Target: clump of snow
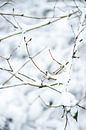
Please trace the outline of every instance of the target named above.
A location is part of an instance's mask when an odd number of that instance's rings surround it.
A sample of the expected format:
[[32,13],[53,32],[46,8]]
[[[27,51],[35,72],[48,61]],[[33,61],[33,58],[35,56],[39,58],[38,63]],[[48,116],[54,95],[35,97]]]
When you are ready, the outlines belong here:
[[61,97],[61,104],[65,106],[71,106],[69,107],[74,106],[78,103],[76,102],[78,102],[75,96],[69,92],[62,92]]

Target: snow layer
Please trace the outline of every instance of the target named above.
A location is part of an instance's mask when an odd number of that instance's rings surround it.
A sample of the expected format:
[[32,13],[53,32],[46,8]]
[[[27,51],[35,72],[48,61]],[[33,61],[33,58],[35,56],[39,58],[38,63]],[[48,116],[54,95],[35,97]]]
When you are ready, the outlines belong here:
[[[40,0],[40,2],[37,0],[17,0],[13,1],[9,0],[9,4],[4,4],[7,2],[0,0],[0,6],[1,4],[0,11],[2,13],[23,14],[27,16],[40,17],[53,17],[67,15],[73,11],[78,10],[82,12],[81,17],[75,17],[65,18],[58,21],[42,28],[34,29],[33,31],[25,32],[28,29],[39,26],[48,22],[52,22],[54,18],[46,19],[34,19],[17,16],[13,17],[8,15],[0,15],[0,39],[10,34],[18,32],[22,32],[21,34],[11,37],[7,39],[1,40],[0,45],[0,88],[11,85],[16,85],[29,82],[40,85],[41,83],[41,79],[44,80],[43,84],[49,85],[60,82],[64,85],[60,86],[56,85],[51,89],[47,87],[38,89],[37,86],[33,87],[29,85],[24,84],[19,86],[5,89],[0,89],[0,128],[6,130],[5,126],[11,130],[36,130],[34,129],[41,130],[47,130],[54,129],[59,130],[59,129],[63,130],[65,125],[65,117],[61,118],[63,114],[63,109],[59,107],[59,105],[68,106],[74,106],[77,104],[78,100],[85,96],[86,89],[85,85],[86,85],[85,75],[86,71],[85,65],[86,67],[86,48],[85,43],[86,45],[86,39],[85,35],[86,33],[86,29],[79,35],[79,39],[77,40],[77,44],[76,49],[78,50],[77,55],[81,58],[74,58],[73,63],[71,58],[72,54],[72,50],[74,45],[74,37],[85,27],[86,23],[85,17],[86,7],[86,1],[76,1],[76,3],[69,1],[56,1],[58,2],[53,1],[49,2],[49,0]],[[80,109],[79,111],[80,115],[77,123],[70,115],[67,129],[71,129],[78,130],[80,129],[85,130],[86,128],[86,120],[84,114],[86,114],[85,110]],[[25,44],[24,37],[26,37],[26,41],[32,38],[28,45],[30,51],[30,55],[33,56],[43,49],[43,51],[33,59],[37,66],[43,71],[42,74],[38,68],[30,61],[28,56]],[[53,57],[63,65],[65,66],[61,73],[57,75],[52,75],[58,70],[59,66],[53,59],[50,55],[49,48]],[[49,81],[44,77],[48,77],[56,78],[55,82],[53,79]],[[48,72],[47,76],[44,76],[43,72]],[[10,66],[7,60],[10,56]],[[56,90],[55,92],[54,89],[63,92],[59,94]],[[13,68],[13,72],[6,71]],[[11,78],[7,83],[5,82],[11,77]],[[49,104],[50,105],[55,106],[50,108]],[[66,62],[70,62],[66,65],[65,65]],[[31,78],[28,78],[23,75],[25,75]],[[13,76],[14,73],[17,76]],[[79,7],[77,9],[76,5]],[[73,65],[71,69],[71,64]],[[3,85],[3,83],[7,84]],[[73,108],[78,109],[79,108]]]

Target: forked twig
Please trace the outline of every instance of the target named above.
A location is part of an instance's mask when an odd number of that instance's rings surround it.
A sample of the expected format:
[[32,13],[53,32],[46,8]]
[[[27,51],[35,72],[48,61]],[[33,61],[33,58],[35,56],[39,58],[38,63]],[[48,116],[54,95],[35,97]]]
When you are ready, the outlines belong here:
[[62,71],[69,62],[66,62],[65,65],[64,65],[55,59],[52,54],[49,48],[49,52],[51,57],[56,63],[60,65],[60,66],[57,70],[52,73],[56,75],[58,74]]
[[31,58],[30,53],[28,47],[28,42],[29,42],[33,39],[29,39],[28,41],[25,41],[26,49],[28,56],[28,57],[32,62],[37,69],[42,73],[45,75],[47,74],[41,70],[39,66],[38,68],[38,66],[34,61],[32,57]]
[[[78,12],[78,11],[74,12],[69,14],[70,15],[65,15],[55,19],[51,21],[47,21],[46,23],[46,21],[41,23],[38,25],[34,26],[31,28],[26,29],[25,32],[25,33],[38,29],[46,26],[54,23],[65,18],[70,17]],[[18,31],[20,32],[14,32],[12,35],[12,33],[8,35],[1,38],[0,37],[0,41],[4,40],[17,35],[22,34],[22,31]]]
[[[75,35],[75,33],[72,27],[71,25],[71,27],[72,31],[75,37],[74,39],[74,43],[72,51],[71,62],[69,72],[69,78],[67,82],[67,86],[68,85],[71,79],[70,76],[72,75],[70,74],[71,72],[73,61],[73,59],[78,58],[80,58],[76,56],[76,54],[78,47],[77,42],[80,35],[86,28],[86,26],[85,26],[79,31],[77,35]],[[81,40],[82,40],[82,39],[81,38]],[[79,40],[79,42],[80,42],[80,41]]]
[[[13,75],[12,73],[12,76],[6,80],[3,84],[4,85],[10,81],[14,76],[15,78],[15,76],[26,64],[30,62],[30,59],[26,61]],[[45,48],[42,49],[31,58],[33,58],[37,57],[39,54],[45,50]]]
[[11,21],[3,15],[1,15],[3,18],[15,28],[18,29],[18,27]]
[[51,57],[55,62],[61,66],[62,66],[62,64],[54,58],[49,48],[49,52]]

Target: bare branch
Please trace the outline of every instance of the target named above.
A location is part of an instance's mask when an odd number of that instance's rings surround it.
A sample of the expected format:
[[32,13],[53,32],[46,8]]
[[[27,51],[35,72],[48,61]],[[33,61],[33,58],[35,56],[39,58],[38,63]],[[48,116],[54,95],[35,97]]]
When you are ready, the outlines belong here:
[[46,73],[42,71],[34,61],[32,57],[31,58],[30,53],[28,48],[28,42],[30,41],[32,40],[30,38],[30,40],[29,39],[27,43],[26,41],[25,43],[28,56],[28,57],[32,62],[37,69],[42,73],[45,75],[46,75]]
[[65,118],[66,118],[64,130],[66,130],[68,122],[68,114],[67,116],[68,112],[66,110],[66,113]]
[[[65,15],[55,19],[56,20],[48,21],[46,23],[46,21],[39,24],[31,28],[27,29],[24,31],[25,33],[38,29],[46,26],[56,22],[65,18],[70,17],[75,14],[77,13],[77,11],[72,13],[71,13],[67,15]],[[8,35],[1,38],[0,37],[0,41],[4,40],[17,35],[22,34],[22,31],[18,31],[20,32],[16,32],[12,34],[12,33]]]
[[[34,16],[30,16],[22,14],[16,13],[12,13],[0,12],[0,15],[3,15],[7,16],[5,15],[10,16],[23,17],[25,18],[34,19],[42,20],[45,19],[43,20],[48,19],[54,19],[58,18],[59,20],[60,17],[64,17],[63,16],[57,17],[56,16],[52,17],[42,17]],[[79,12],[77,11],[78,12],[73,12],[75,13]],[[58,6],[58,8],[59,8],[59,7]],[[70,15],[71,15],[71,14],[70,13]],[[67,16],[66,15],[66,17],[67,17]]]
[[9,1],[13,1],[11,0],[6,1],[8,2],[3,3],[0,7],[1,8],[2,8],[7,5],[12,3]]
[[18,28],[13,22],[8,19],[3,15],[1,15],[3,18],[15,28],[18,29]]
[[[4,85],[10,81],[22,68],[31,61],[29,60],[27,60],[15,73],[2,84]],[[42,49],[31,58],[34,58],[39,55],[39,54],[45,50],[45,48]]]
[[51,52],[49,48],[49,52],[51,57],[55,62],[61,66],[63,65],[59,62],[53,57]]
[[32,81],[36,82],[37,81],[28,76],[19,72],[17,73],[23,76],[28,79],[32,80]]
[[82,106],[78,104],[77,105],[78,107],[84,110],[86,110],[86,107]]
[[53,105],[50,105],[46,103],[40,95],[39,96],[40,99],[47,108],[56,108],[63,107],[63,105],[55,105],[57,106]]

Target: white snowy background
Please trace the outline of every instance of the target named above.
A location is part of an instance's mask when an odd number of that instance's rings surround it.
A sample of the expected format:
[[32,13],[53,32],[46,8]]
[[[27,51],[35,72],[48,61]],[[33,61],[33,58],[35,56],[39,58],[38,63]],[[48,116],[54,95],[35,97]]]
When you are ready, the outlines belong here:
[[[30,56],[33,56],[41,50],[44,50],[34,58],[34,61],[43,72],[47,71],[51,73],[55,71],[60,66],[54,61],[50,55],[49,50],[50,49],[53,56],[56,60],[63,64],[64,64],[68,61],[71,61],[71,56],[74,43],[74,38],[77,34],[79,30],[86,26],[86,4],[85,0],[80,1],[62,0],[57,1],[53,0],[10,0],[7,5],[5,0],[0,0],[0,39],[14,32],[22,31],[22,34],[11,37],[0,41],[0,87],[11,85],[19,84],[25,82],[29,82],[29,79],[17,73],[17,71],[37,81],[38,84],[40,84],[40,81],[43,77],[43,75],[30,60],[20,71],[19,69],[28,59],[28,57],[24,40],[24,37],[26,37],[26,40],[32,39],[29,43]],[[3,89],[0,89],[0,130],[64,130],[65,122],[65,117],[62,118],[63,112],[63,108],[49,108],[45,105],[52,103],[56,106],[61,105],[65,105],[67,106],[74,105],[81,99],[85,96],[86,90],[86,29],[80,34],[79,40],[83,39],[79,44],[77,54],[80,58],[75,58],[72,64],[72,68],[70,71],[70,62],[66,67],[64,72],[56,76],[58,82],[65,84],[61,86],[56,86],[54,87],[63,93],[59,94],[58,92],[48,88],[39,88],[28,85],[22,85],[15,87]],[[53,18],[49,19],[36,19],[21,17],[5,15],[1,15],[1,13],[8,13],[23,14],[27,16],[44,17],[52,17],[68,15],[70,13],[77,10],[81,11],[81,15],[77,17],[77,15],[65,18],[47,26],[25,33],[23,32],[27,29],[53,20]],[[71,114],[75,114],[78,109],[79,114],[78,117],[78,121],[74,120],[70,114],[68,116],[68,124],[66,130],[86,130],[86,110],[76,107],[71,110]],[[10,69],[7,60],[5,59],[11,56],[9,61],[14,73],[24,81],[21,81],[17,78],[15,76],[8,81],[4,86],[3,83],[9,79],[13,75],[5,69]],[[86,103],[86,99],[81,102],[81,105],[85,107]],[[69,84],[66,82],[71,78]]]

